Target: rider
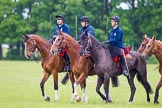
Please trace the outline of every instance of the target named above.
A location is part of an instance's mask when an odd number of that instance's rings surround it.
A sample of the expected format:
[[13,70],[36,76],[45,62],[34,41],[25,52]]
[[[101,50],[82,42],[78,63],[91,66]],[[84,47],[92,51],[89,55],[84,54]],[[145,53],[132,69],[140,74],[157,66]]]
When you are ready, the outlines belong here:
[[113,16],[109,19],[111,19],[112,30],[111,28],[109,35],[109,38],[107,42],[109,43],[109,48],[113,54],[114,51],[114,54],[119,56],[120,60],[120,63],[123,70],[123,74],[126,76],[130,75],[129,74],[126,66],[126,62],[123,54],[124,53],[123,36],[123,31],[118,25],[120,21],[120,18],[117,16]]
[[[81,16],[79,19],[80,23],[81,21],[81,26],[82,26],[80,30],[80,34],[84,33],[86,31],[90,34],[95,37],[95,31],[94,27],[92,27],[89,23],[89,18],[86,16]],[[80,37],[79,36],[79,38],[80,38]]]
[[[57,21],[57,24],[54,29],[53,34],[55,36],[57,36],[57,31],[59,30],[66,33],[70,35],[71,31],[70,33],[70,28],[69,27],[64,21],[64,17],[61,15],[56,15],[55,17]],[[70,59],[67,51],[66,48],[64,49],[63,50],[64,53],[62,55],[65,60],[65,64],[64,71],[69,72],[71,70],[70,67]]]

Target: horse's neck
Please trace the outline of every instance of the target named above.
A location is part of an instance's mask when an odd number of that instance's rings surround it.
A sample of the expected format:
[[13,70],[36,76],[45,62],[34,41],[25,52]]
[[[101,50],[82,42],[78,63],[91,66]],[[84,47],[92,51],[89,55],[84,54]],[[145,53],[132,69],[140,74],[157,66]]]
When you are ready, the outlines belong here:
[[75,44],[73,43],[72,42],[68,48],[68,50],[71,62],[73,62],[78,61],[78,60],[80,56],[79,54],[80,46],[77,44],[73,45]]
[[103,46],[97,46],[93,47],[92,51],[93,49],[92,53],[92,57],[91,55],[92,59],[96,62],[94,63],[104,63],[108,61],[108,60],[112,60],[111,59],[110,51],[109,50],[104,48]]
[[42,59],[45,58],[47,58],[50,54],[50,52],[51,44],[44,40],[40,38],[39,41],[37,38],[37,48],[39,51],[41,55]]
[[156,43],[154,47],[156,48],[154,49],[155,51],[154,50],[155,56],[161,65],[162,63],[162,42],[160,41],[156,41]]

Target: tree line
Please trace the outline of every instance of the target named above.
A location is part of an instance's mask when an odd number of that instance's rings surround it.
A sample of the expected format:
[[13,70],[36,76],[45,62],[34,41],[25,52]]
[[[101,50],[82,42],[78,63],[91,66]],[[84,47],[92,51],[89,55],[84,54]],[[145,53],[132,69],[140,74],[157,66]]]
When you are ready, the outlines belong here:
[[[159,0],[0,0],[0,23],[1,21],[0,28],[0,59],[25,59],[24,52],[24,46],[22,38],[23,34],[36,34],[41,36],[49,40],[52,36],[53,29],[56,23],[55,15],[60,14],[64,15],[65,21],[70,27],[72,33],[70,34],[76,39],[81,26],[78,21],[79,17],[85,15],[89,17],[91,26],[94,26],[96,33],[96,37],[99,41],[103,41],[107,40],[109,31],[111,28],[110,17],[114,15],[118,15],[121,20],[119,25],[123,29],[124,33],[124,40],[125,44],[131,46],[132,50],[136,50],[141,42],[143,35],[146,34],[151,37],[154,35],[158,39],[162,40],[162,29],[161,31],[162,25],[161,19],[162,17],[162,2]],[[5,58],[3,54],[2,44],[4,43],[9,45],[9,50],[8,48]]]

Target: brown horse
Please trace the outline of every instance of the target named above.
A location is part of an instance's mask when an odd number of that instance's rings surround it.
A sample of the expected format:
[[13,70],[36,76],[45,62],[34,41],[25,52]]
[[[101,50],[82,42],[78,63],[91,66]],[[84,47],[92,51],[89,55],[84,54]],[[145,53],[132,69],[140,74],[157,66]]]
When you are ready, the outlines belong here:
[[[62,58],[57,55],[51,56],[50,51],[51,46],[53,45],[46,40],[41,37],[36,35],[31,34],[29,35],[25,35],[23,36],[24,40],[25,48],[25,54],[28,59],[29,57],[29,59],[34,57],[36,52],[37,52],[37,49],[40,53],[42,58],[41,60],[41,64],[43,69],[43,73],[44,73],[43,77],[40,83],[40,87],[41,89],[42,95],[46,101],[50,101],[50,100],[49,96],[47,96],[44,90],[44,85],[47,80],[52,73],[54,82],[55,98],[56,102],[59,98],[58,93],[58,72],[62,72],[64,68],[64,62],[63,58]],[[69,75],[71,82],[74,83],[74,79],[73,75]]]
[[[82,100],[83,102],[87,102],[88,101],[87,99],[86,92],[85,87],[86,89],[86,78],[89,76],[94,75],[97,73],[94,70],[93,64],[89,58],[85,57],[79,55],[80,47],[80,46],[71,36],[67,34],[62,32],[58,32],[58,35],[55,40],[51,48],[51,53],[54,54],[59,54],[59,50],[64,49],[62,48],[67,48],[67,50],[68,50],[71,63],[71,67],[72,71],[73,72],[76,79],[76,82],[74,84],[74,95],[77,96],[78,96],[77,92],[77,88],[78,84],[80,84],[82,89],[82,97],[83,95]],[[116,77],[111,79],[113,84],[116,85],[117,85],[117,81]],[[103,96],[102,100],[106,100],[105,96]],[[112,97],[109,97],[110,101],[112,101],[111,98]]]
[[138,49],[138,53],[142,54],[147,44],[150,39],[146,34],[143,36],[143,39]]
[[159,103],[158,100],[159,95],[159,91],[162,85],[162,42],[158,40],[156,40],[156,39],[153,35],[152,40],[151,38],[146,46],[145,50],[144,50],[142,55],[146,58],[148,58],[148,55],[155,55],[155,56],[159,62],[159,72],[161,76],[160,80],[157,86],[156,85],[156,90],[154,98],[154,103],[156,103],[154,104]]

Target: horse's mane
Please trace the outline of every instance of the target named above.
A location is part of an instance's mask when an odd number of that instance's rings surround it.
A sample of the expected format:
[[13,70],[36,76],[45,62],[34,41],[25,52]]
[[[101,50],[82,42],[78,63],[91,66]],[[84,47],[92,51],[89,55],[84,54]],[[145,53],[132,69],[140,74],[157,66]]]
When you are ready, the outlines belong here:
[[69,34],[62,32],[60,33],[62,34],[72,41],[75,41],[75,39],[71,36]]
[[101,43],[99,42],[101,41],[99,41],[92,35],[88,33],[88,34],[95,43],[93,43],[98,45],[96,46],[102,45],[103,48],[108,49],[108,47]]
[[44,40],[44,41],[48,41],[48,40],[41,36],[34,34],[30,34],[29,36],[34,38],[37,37],[35,38],[40,38]]

